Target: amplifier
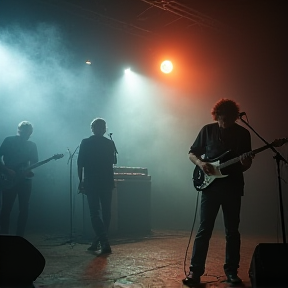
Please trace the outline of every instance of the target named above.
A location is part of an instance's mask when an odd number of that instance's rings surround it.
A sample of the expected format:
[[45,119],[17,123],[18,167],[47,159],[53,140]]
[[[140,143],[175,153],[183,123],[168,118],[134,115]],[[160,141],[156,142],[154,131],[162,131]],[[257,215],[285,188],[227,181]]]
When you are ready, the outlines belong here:
[[148,170],[147,168],[133,167],[114,167],[114,179],[118,180],[119,181],[127,179],[128,180],[138,180],[151,181],[151,177],[152,176],[148,175]]

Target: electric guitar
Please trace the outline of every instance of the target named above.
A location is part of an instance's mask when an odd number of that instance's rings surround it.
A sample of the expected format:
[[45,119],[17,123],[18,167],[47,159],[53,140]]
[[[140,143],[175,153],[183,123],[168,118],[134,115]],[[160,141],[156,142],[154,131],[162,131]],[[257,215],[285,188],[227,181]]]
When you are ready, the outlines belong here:
[[[240,156],[229,160],[226,162],[220,164],[220,159],[230,151],[227,151],[219,157],[215,159],[216,161],[208,163],[213,166],[214,170],[212,174],[213,175],[208,175],[205,173],[203,171],[199,166],[196,166],[193,173],[193,184],[197,191],[201,191],[207,188],[215,179],[227,177],[229,175],[224,175],[221,173],[221,169],[225,168],[240,161]],[[256,154],[265,150],[272,146],[275,147],[279,147],[283,145],[288,142],[288,138],[285,138],[281,139],[277,139],[275,140],[270,144],[248,152],[251,156],[257,155]],[[206,162],[210,162],[205,160],[204,160]]]
[[16,185],[18,182],[27,177],[29,172],[31,172],[31,170],[41,166],[45,164],[54,159],[55,160],[56,160],[61,158],[65,156],[62,154],[55,154],[55,155],[45,160],[36,163],[29,166],[29,167],[22,169],[21,166],[23,164],[19,164],[19,166],[14,173],[17,173],[13,176],[7,175],[7,173],[2,173],[1,171],[0,178],[0,191],[5,191],[3,190],[9,189]]

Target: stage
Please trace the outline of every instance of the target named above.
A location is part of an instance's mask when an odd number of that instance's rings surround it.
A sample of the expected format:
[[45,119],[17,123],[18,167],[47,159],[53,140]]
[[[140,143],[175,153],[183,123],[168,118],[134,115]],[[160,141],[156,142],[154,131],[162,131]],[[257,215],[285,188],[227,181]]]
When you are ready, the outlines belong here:
[[[27,240],[37,248],[45,258],[46,262],[44,269],[34,283],[35,288],[53,288],[60,287],[64,288],[97,287],[115,287],[152,288],[169,287],[173,288],[184,287],[182,280],[185,276],[185,271],[188,272],[191,253],[192,242],[189,249],[185,267],[184,268],[185,255],[190,235],[190,231],[164,231],[156,230],[147,235],[119,237],[115,236],[111,239],[112,255],[100,256],[86,251],[89,246],[88,240],[77,236],[73,241],[60,234],[50,235],[38,234],[28,235]],[[206,266],[206,270],[201,279],[201,287],[230,287],[231,285],[225,282],[225,275],[223,269],[223,265],[225,246],[225,238],[223,233],[215,232],[211,240]],[[242,235],[241,261],[238,275],[242,278],[243,284],[239,287],[252,287],[248,272],[255,247],[260,243],[276,243],[277,239],[261,236]]]

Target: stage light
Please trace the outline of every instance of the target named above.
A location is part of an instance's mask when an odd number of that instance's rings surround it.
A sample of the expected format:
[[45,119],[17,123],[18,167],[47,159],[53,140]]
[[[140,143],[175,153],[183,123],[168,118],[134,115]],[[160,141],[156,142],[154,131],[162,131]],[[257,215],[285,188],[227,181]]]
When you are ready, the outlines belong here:
[[85,62],[87,65],[91,65],[93,63],[89,60],[85,60],[87,61]]
[[124,71],[125,74],[127,74],[131,73],[131,69],[130,68],[126,68]]
[[166,60],[162,62],[160,68],[162,72],[167,74],[172,72],[173,68],[173,65],[171,61],[167,60]]

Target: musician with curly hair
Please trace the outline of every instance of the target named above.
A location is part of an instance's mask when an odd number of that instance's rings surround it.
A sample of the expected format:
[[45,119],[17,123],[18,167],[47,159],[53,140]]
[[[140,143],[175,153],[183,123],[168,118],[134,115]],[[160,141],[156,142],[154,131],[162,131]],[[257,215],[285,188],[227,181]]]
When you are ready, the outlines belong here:
[[[196,189],[201,192],[201,200],[200,225],[194,241],[189,275],[182,282],[188,286],[192,286],[200,284],[201,278],[205,271],[205,264],[209,246],[209,242],[213,231],[215,222],[218,212],[221,206],[222,210],[226,237],[226,254],[223,268],[227,278],[227,282],[233,284],[237,284],[242,282],[238,275],[238,271],[240,259],[240,242],[241,244],[239,229],[240,219],[241,199],[244,194],[244,181],[243,172],[250,168],[252,163],[251,150],[251,139],[250,132],[245,128],[237,124],[236,121],[239,117],[239,106],[235,101],[228,99],[220,99],[214,106],[211,112],[214,122],[206,125],[202,128],[189,151],[189,160],[195,164],[199,171],[195,178],[202,174],[197,181],[203,180],[203,183],[198,183]],[[230,159],[239,157],[239,161],[221,170],[221,175],[228,175],[222,179],[212,162],[219,159],[220,163],[223,163]]]

